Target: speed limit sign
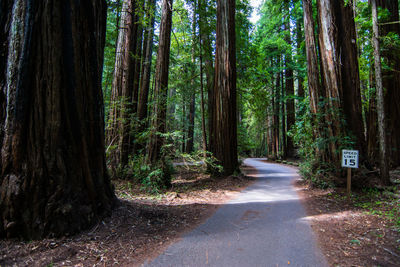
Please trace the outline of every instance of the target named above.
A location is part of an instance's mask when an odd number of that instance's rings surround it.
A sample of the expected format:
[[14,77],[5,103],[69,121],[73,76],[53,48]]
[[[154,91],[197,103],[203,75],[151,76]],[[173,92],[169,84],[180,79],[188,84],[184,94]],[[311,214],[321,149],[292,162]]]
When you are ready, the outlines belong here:
[[358,150],[342,150],[342,167],[353,168],[358,168],[359,157],[359,153]]

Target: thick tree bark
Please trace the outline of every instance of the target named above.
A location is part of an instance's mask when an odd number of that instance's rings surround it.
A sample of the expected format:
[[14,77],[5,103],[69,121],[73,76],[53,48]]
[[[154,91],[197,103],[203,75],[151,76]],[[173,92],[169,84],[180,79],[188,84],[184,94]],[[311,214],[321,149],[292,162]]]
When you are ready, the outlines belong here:
[[[151,0],[147,2],[146,13],[146,17],[150,19],[147,27],[144,32],[143,51],[143,59],[141,71],[142,72],[141,76],[137,114],[139,123],[138,130],[139,133],[143,132],[148,126],[148,103],[150,84],[151,68],[153,48],[153,41],[155,18],[154,14],[155,6],[155,0]],[[146,145],[142,143],[136,143],[135,151],[142,150]]]
[[213,136],[213,129],[215,114],[214,101],[214,71],[212,51],[213,51],[211,43],[212,41],[210,36],[211,34],[211,30],[210,25],[206,22],[210,20],[210,19],[207,15],[208,8],[207,4],[208,2],[204,0],[199,0],[199,28],[201,33],[200,36],[202,44],[203,52],[204,66],[206,78],[206,84],[208,100],[207,102],[208,118],[208,128],[209,142],[207,148],[208,151],[212,151],[214,146],[215,148],[214,140],[217,140]]
[[109,117],[106,135],[107,135],[107,147],[117,147],[109,153],[109,161],[112,169],[125,166],[128,160],[128,154],[130,150],[129,134],[130,132],[130,122],[128,118],[131,111],[132,90],[134,75],[134,61],[131,56],[135,51],[134,17],[134,11],[135,1],[131,0],[124,0],[121,13],[121,20],[117,46],[111,97]]
[[199,27],[199,45],[200,75],[200,86],[201,102],[202,134],[202,140],[203,138],[202,146],[203,152],[204,150],[203,156],[207,158],[207,154],[206,152],[208,147],[207,140],[206,118],[205,109],[204,89],[203,74],[203,45],[203,35],[202,31],[206,29],[204,29],[204,25],[202,22],[202,15],[204,11],[203,8],[202,4],[202,0],[198,0],[198,4],[199,22],[198,21]]
[[192,153],[194,149],[194,128],[195,108],[195,98],[196,100],[195,94],[192,94],[190,102],[188,118],[189,125],[188,126],[188,133],[186,145],[186,153]]
[[[2,117],[0,132],[4,132],[1,151],[0,200],[0,237],[22,236],[29,239],[52,235],[73,234],[92,225],[101,216],[110,212],[115,197],[111,188],[105,165],[103,104],[101,85],[101,78],[105,37],[106,5],[105,1],[36,1],[16,0],[11,3],[2,1],[1,5],[7,4],[7,9],[0,12],[1,33],[10,18],[12,31],[8,33],[8,56],[5,88],[7,92],[5,122]],[[2,19],[5,13],[12,15],[7,19]],[[6,39],[2,34],[2,46]],[[2,82],[5,75],[2,71]]]
[[[187,127],[186,118],[186,101],[185,97],[182,97],[182,115],[181,120],[182,138],[181,151],[183,154],[186,150],[186,138],[187,130],[186,132]],[[173,105],[175,106],[174,103]],[[173,114],[172,112],[171,114]]]
[[[341,86],[340,81],[340,60],[338,57],[338,51],[337,42],[339,38],[338,33],[338,28],[334,26],[336,22],[335,11],[336,4],[334,5],[333,0],[322,0],[317,2],[318,4],[319,24],[320,28],[319,37],[319,48],[321,60],[321,73],[323,85],[325,89],[326,103],[325,120],[332,123],[327,125],[328,135],[340,138],[344,136],[340,106],[340,95],[339,91]],[[339,162],[339,154],[337,141],[331,141],[329,144],[329,151],[325,152],[327,160],[330,162]]]
[[287,142],[286,123],[286,117],[285,100],[285,96],[286,96],[285,92],[284,79],[284,74],[282,70],[279,74],[281,76],[280,78],[281,82],[280,87],[279,87],[281,91],[280,110],[280,118],[281,128],[280,126],[281,134],[281,143],[280,141],[281,149],[281,155],[284,160],[287,156]]
[[313,17],[312,0],[303,0],[304,24],[305,42],[307,61],[308,88],[309,92],[310,104],[310,108],[311,112],[315,117],[318,112],[318,107],[319,99],[321,95],[321,87],[319,75],[318,61],[316,40],[314,32],[315,25]]
[[[367,153],[371,164],[375,165],[375,166],[379,164],[379,146],[377,146],[378,142],[377,117],[376,97],[376,93],[371,93],[369,100],[369,104],[368,109],[366,113],[367,139]],[[371,88],[376,88],[375,83],[375,78],[373,69],[375,67],[371,65],[370,76],[370,84]]]
[[[274,157],[277,158],[280,156],[280,144],[281,144],[280,140],[280,136],[279,132],[280,132],[279,116],[280,112],[281,92],[280,88],[281,88],[280,84],[281,84],[280,80],[281,76],[279,71],[278,70],[276,80],[275,91],[274,96],[275,94],[274,105],[274,116],[273,120],[274,138]],[[280,55],[278,55],[277,62],[277,67],[280,68],[281,60]]]
[[167,106],[169,62],[172,21],[172,0],[163,0],[161,23],[160,24],[159,45],[157,57],[157,62],[155,75],[154,100],[154,118],[152,122],[152,126],[150,140],[147,157],[149,162],[154,164],[161,159],[161,149],[164,143],[164,139],[160,134],[166,133],[166,110]]
[[343,1],[321,0],[318,4],[320,31],[319,39],[322,71],[322,75],[325,91],[327,103],[326,121],[333,122],[326,125],[330,136],[334,136],[339,138],[335,141],[330,141],[329,146],[328,161],[337,165],[339,161],[340,154],[338,150],[341,145],[347,145],[343,141],[345,136],[350,136],[355,143],[354,148],[358,149],[362,158],[365,154],[365,140],[361,112],[361,101],[359,75],[357,59],[357,50],[355,38],[355,28],[352,8],[351,4],[345,5]]
[[[294,94],[295,96],[294,88],[293,65],[293,61],[291,51],[285,55],[285,84],[286,90],[285,88],[286,94],[286,128],[288,132],[295,123],[295,115]],[[284,27],[287,32],[285,40],[291,47],[292,43],[290,29],[290,14],[289,1],[285,0],[285,8],[288,16],[285,20]],[[294,146],[292,138],[290,136],[286,136],[286,141],[287,139],[286,146],[285,155],[289,157],[294,157]]]
[[142,53],[143,29],[142,20],[141,16],[143,16],[142,11],[144,10],[144,6],[145,2],[135,1],[135,11],[136,9],[134,24],[134,33],[132,42],[134,43],[133,54],[131,57],[134,67],[132,85],[132,104],[131,115],[132,113],[136,118],[137,116],[139,93],[140,80],[142,60]]
[[194,149],[194,141],[195,107],[196,98],[195,77],[195,58],[196,34],[196,24],[197,26],[196,17],[196,0],[194,0],[193,5],[192,28],[192,71],[193,69],[191,76],[192,76],[191,83],[191,91],[192,89],[189,110],[188,119],[189,123],[188,128],[188,136],[186,148],[186,153],[192,153]]
[[272,105],[268,105],[267,108],[267,117],[266,121],[267,131],[266,139],[267,145],[267,157],[270,158],[274,158],[274,138],[273,132],[274,134],[273,127],[273,121],[274,115],[273,117],[274,102],[274,98],[272,95],[271,104]]
[[10,27],[12,18],[12,14],[13,0],[6,0],[0,2],[0,148],[2,145],[4,134],[4,125],[6,116],[7,100],[7,63],[9,46],[8,43]]
[[339,45],[340,49],[338,52],[340,53],[341,75],[342,90],[341,95],[342,100],[341,103],[346,122],[345,126],[348,130],[346,135],[350,135],[355,142],[355,147],[359,150],[361,157],[361,161],[364,162],[367,160],[366,152],[366,146],[365,129],[362,118],[362,110],[360,86],[360,81],[358,63],[358,50],[356,40],[357,40],[353,9],[351,3],[346,4],[341,2],[339,12],[342,14],[340,22],[338,24],[340,34]]
[[[117,10],[116,18],[115,31],[118,32],[119,32],[120,23],[121,11],[122,7],[121,6],[121,0],[117,0],[115,5]],[[117,48],[118,42],[118,35],[115,40],[115,47],[116,48]],[[115,48],[115,56],[116,56],[117,50]]]
[[376,86],[377,104],[378,126],[379,151],[380,153],[380,170],[381,180],[383,184],[390,184],[389,168],[388,163],[388,158],[386,140],[386,131],[384,101],[381,64],[379,38],[378,21],[376,0],[370,0],[372,8],[373,34],[374,60],[375,58],[375,74]]
[[[400,165],[400,126],[399,128],[400,115],[400,51],[398,47],[392,46],[390,47],[385,47],[382,53],[382,56],[386,64],[389,68],[383,71],[382,78],[384,93],[385,110],[387,127],[387,134],[386,134],[388,143],[387,146],[389,148],[388,153],[390,160],[394,167]],[[380,28],[381,32],[380,35],[384,36],[391,32],[400,36],[399,4],[398,0],[377,0],[377,6],[388,9],[389,14],[388,18],[380,23],[388,23],[381,26]]]
[[[301,46],[302,41],[305,39],[304,36],[304,32],[302,28],[304,18],[303,21],[299,20],[296,21],[296,35],[297,51],[299,58],[297,64],[302,67],[304,66],[304,61],[302,57],[305,53],[305,49]],[[303,72],[300,70],[298,70],[297,73],[298,88],[297,92],[297,96],[302,99],[303,97],[304,99],[304,88],[303,84],[304,80]]]
[[216,42],[215,71],[214,100],[213,105],[215,109],[215,116],[212,129],[213,134],[209,137],[213,139],[212,153],[221,164],[225,175],[229,175],[238,169],[237,148],[237,134],[236,101],[236,66],[235,33],[235,0],[217,0],[217,19]]
[[199,46],[200,72],[200,83],[201,111],[201,115],[202,135],[202,140],[203,138],[202,146],[203,152],[204,150],[203,156],[206,157],[207,155],[206,150],[207,152],[207,135],[206,131],[205,112],[205,107],[204,94],[203,75],[203,67],[202,52],[201,37],[201,33],[200,31],[199,38]]

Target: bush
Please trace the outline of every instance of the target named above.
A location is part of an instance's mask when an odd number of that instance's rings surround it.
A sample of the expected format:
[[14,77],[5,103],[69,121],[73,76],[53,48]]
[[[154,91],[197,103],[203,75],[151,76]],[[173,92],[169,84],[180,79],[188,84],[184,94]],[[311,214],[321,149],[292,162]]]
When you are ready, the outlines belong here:
[[143,189],[151,193],[158,193],[162,190],[169,188],[171,186],[172,174],[174,173],[174,169],[170,161],[165,159],[151,165],[146,163],[146,158],[142,155],[138,155],[129,161],[128,167],[126,169],[127,172],[129,172],[129,175],[134,182],[139,183],[143,185]]
[[305,160],[299,164],[300,172],[301,175],[304,180],[309,182],[312,186],[323,189],[330,188],[334,187],[333,179],[330,179],[335,167],[328,164],[324,164],[315,160]]

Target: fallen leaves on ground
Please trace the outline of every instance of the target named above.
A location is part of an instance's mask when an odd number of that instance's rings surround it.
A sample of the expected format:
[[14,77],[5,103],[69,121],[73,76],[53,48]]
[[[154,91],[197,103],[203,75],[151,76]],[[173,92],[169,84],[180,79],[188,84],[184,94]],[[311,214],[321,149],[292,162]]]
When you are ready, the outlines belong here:
[[[193,171],[181,169],[176,175],[171,189],[158,195],[150,195],[141,190],[141,186],[125,181],[114,181],[116,193],[120,200],[118,207],[114,210],[112,215],[100,222],[91,229],[74,236],[57,239],[47,239],[35,241],[0,240],[0,266],[108,266],[112,265],[131,266],[140,266],[144,261],[156,256],[170,244],[177,241],[182,234],[198,225],[211,215],[223,203],[255,180],[246,176],[232,176],[224,178],[212,178],[207,175]],[[242,169],[246,172],[252,171],[249,167]]]
[[[324,190],[312,188],[301,181],[297,181],[296,185],[306,207],[308,216],[306,219],[310,221],[313,229],[317,236],[322,250],[331,266],[399,266],[400,258],[400,229],[396,222],[400,218],[399,210],[391,209],[391,205],[398,203],[399,199],[395,194],[388,196],[384,193],[376,191],[372,192],[366,190],[362,191],[354,192],[351,200],[347,201],[345,189],[340,188]],[[386,203],[386,205],[379,205],[382,203]]]

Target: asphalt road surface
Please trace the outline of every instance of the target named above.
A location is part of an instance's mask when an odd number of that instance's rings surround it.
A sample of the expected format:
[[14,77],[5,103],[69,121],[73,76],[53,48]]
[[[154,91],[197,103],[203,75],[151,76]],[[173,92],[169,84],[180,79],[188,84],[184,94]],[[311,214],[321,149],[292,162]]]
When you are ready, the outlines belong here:
[[276,164],[265,163],[258,159],[246,159],[245,164],[255,167],[258,171],[258,180],[251,186],[241,192],[237,198],[230,201],[217,210],[217,212],[204,223],[184,236],[181,240],[167,248],[165,252],[151,262],[147,262],[142,266],[227,266],[231,267],[240,266],[328,266],[317,245],[316,239],[306,219],[306,215],[298,196],[291,182],[298,177],[295,169]]

